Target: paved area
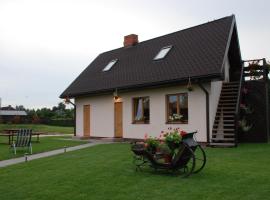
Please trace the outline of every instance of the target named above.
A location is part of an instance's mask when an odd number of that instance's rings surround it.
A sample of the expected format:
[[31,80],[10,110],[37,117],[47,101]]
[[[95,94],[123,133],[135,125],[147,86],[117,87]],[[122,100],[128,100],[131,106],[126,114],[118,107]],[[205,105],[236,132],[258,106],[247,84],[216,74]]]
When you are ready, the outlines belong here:
[[[89,143],[80,145],[72,147],[64,148],[56,150],[40,153],[31,155],[27,155],[27,161],[29,161],[37,159],[51,156],[61,154],[63,153],[77,150],[82,149],[100,144],[111,143],[113,142],[94,141],[93,140]],[[26,158],[24,157],[18,157],[20,158],[16,158],[7,160],[0,161],[0,168],[20,163],[25,162]]]

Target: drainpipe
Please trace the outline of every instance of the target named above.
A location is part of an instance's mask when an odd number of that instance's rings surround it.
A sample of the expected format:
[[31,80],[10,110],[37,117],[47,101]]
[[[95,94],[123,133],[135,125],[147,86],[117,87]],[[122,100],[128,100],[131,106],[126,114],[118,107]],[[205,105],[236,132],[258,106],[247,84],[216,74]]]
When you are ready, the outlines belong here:
[[74,131],[73,135],[76,136],[76,104],[75,104],[72,102],[70,100],[67,96],[65,99],[65,103],[69,104],[69,103],[74,106]]
[[76,106],[74,103],[74,136],[76,136]]
[[210,126],[209,121],[210,123],[209,116],[209,93],[203,85],[199,82],[198,84],[199,86],[204,92],[206,96],[206,121],[207,137],[207,142],[209,145],[210,141]]

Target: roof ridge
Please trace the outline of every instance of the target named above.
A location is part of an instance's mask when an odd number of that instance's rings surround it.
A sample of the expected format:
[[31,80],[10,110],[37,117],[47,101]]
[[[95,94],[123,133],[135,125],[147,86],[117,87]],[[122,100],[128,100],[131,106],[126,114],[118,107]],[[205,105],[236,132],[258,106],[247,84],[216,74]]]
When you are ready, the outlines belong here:
[[[163,35],[153,38],[149,39],[139,42],[136,46],[137,46],[143,43],[156,39],[166,36],[167,36],[177,33],[189,30],[195,28],[202,26],[204,26],[210,23],[213,23],[218,21],[223,20],[227,18],[232,18],[230,17],[234,18],[236,16],[233,14],[228,16],[227,16],[217,19],[200,24],[190,27],[186,28]],[[100,53],[101,54],[107,53],[117,50],[126,48],[124,47],[120,47],[118,48],[117,48],[107,51]],[[131,46],[130,48],[132,48]]]

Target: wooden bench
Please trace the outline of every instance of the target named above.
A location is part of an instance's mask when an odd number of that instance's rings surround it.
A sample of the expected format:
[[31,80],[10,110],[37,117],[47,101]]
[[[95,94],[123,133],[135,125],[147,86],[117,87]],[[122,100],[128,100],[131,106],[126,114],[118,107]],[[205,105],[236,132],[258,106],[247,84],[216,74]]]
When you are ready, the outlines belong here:
[[[14,140],[14,136],[18,135],[17,134],[17,132],[12,132],[14,131],[10,132],[0,133],[0,136],[7,137],[8,137],[8,144],[10,145]],[[36,142],[39,143],[40,141],[40,140],[39,136],[46,133],[42,132],[32,132],[32,136],[36,136]]]

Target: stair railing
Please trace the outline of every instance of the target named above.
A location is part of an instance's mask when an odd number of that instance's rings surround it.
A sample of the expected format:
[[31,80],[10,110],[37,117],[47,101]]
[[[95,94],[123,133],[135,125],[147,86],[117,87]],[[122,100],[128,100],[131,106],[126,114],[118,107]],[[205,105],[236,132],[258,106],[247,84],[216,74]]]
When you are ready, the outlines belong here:
[[238,144],[239,127],[240,113],[240,104],[242,99],[242,95],[243,83],[245,81],[244,72],[244,63],[242,60],[242,63],[240,75],[239,86],[238,90],[237,101],[235,113],[235,146],[239,145]]

